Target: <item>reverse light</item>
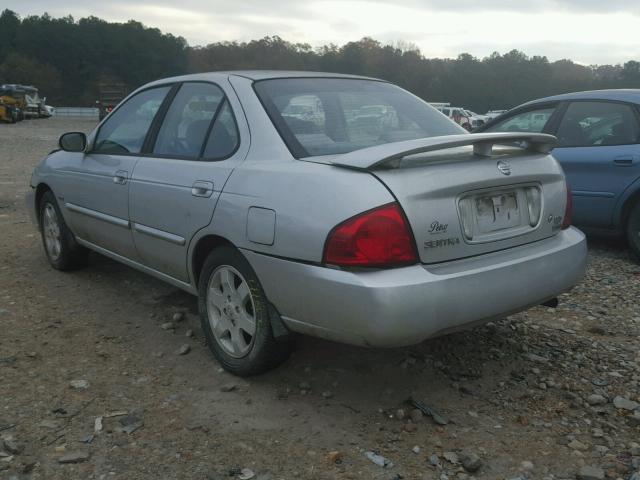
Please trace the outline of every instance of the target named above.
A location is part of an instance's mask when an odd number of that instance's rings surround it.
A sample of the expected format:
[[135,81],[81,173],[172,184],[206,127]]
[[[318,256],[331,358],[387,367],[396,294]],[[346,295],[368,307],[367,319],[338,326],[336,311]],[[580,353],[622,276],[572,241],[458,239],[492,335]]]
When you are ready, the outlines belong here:
[[323,259],[323,263],[341,266],[390,267],[417,263],[418,259],[412,234],[407,221],[398,203],[390,203],[355,216],[337,225],[329,234],[325,243]]
[[526,194],[528,207],[529,219],[529,223],[531,227],[535,227],[538,223],[540,219],[541,213],[541,193],[539,187],[526,187]]
[[473,202],[471,198],[465,198],[460,200],[458,206],[460,218],[462,222],[463,230],[464,235],[467,240],[472,240],[473,236],[473,226],[474,222],[473,209]]
[[561,225],[561,229],[566,229],[571,226],[572,218],[572,192],[569,184],[566,182],[566,205],[563,220]]

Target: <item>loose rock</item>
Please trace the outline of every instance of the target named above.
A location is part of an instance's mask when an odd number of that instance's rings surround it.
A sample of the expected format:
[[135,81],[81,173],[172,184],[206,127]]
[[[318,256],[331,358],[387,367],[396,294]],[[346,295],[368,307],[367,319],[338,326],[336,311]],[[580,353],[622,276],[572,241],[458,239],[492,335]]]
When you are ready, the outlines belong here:
[[534,470],[534,464],[530,461],[522,461],[521,464],[521,469],[526,472],[530,472]]
[[4,449],[8,452],[15,455],[21,454],[24,450],[24,445],[21,444],[12,439],[4,439],[3,444],[4,442]]
[[594,406],[599,405],[603,405],[607,403],[607,399],[603,396],[598,394],[593,394],[588,397],[587,396],[587,401],[590,405]]
[[76,389],[86,389],[89,387],[89,383],[87,380],[81,379],[77,379],[79,380],[74,380],[70,381],[70,387]]
[[472,452],[467,451],[463,451],[459,457],[460,461],[465,469],[470,472],[473,473],[479,470],[482,465],[482,461],[478,455]]
[[391,468],[395,465],[390,460],[372,451],[366,451],[364,454],[369,460],[380,467],[385,468]]
[[131,434],[143,426],[144,426],[143,420],[136,415],[130,414],[120,418],[119,422],[122,427],[122,431],[128,434]]
[[240,473],[238,477],[239,480],[249,480],[254,478],[255,474],[252,470],[247,468],[243,468]]
[[598,467],[588,466],[583,466],[577,475],[577,480],[605,480],[605,474],[604,470]]
[[457,465],[461,462],[460,461],[458,455],[454,452],[444,452],[442,456],[446,460],[452,464]]
[[58,463],[62,464],[81,463],[86,461],[90,458],[90,454],[86,451],[74,451],[64,455],[58,459]]
[[613,403],[616,408],[631,411],[638,409],[640,405],[639,403],[621,396],[614,397]]
[[191,350],[191,348],[189,344],[183,344],[179,349],[177,353],[179,354],[177,355],[184,355],[188,354]]
[[424,416],[421,410],[417,409],[413,409],[410,414],[412,421],[416,422],[416,423],[422,420]]

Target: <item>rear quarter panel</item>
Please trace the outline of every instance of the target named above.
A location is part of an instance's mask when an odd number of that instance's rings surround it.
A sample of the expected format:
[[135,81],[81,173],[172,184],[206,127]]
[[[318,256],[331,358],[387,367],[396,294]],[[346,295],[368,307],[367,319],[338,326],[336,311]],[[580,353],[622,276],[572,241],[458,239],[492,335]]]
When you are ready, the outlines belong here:
[[[331,229],[341,222],[355,215],[395,200],[387,190],[372,174],[292,159],[280,161],[246,161],[234,171],[224,188],[214,213],[213,220],[207,231],[224,237],[238,247],[272,255],[309,262],[321,262],[325,240]],[[248,232],[248,212],[253,206],[275,211],[275,232],[273,244],[267,245],[249,240]]]

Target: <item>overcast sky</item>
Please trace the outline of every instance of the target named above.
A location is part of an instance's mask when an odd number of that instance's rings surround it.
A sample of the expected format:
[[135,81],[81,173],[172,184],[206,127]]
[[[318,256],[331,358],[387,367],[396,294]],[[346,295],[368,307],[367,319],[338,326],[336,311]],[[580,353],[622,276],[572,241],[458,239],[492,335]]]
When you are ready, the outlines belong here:
[[331,43],[342,44],[368,35],[384,43],[403,41],[415,43],[426,57],[454,57],[463,52],[482,57],[494,51],[504,52],[517,48],[530,55],[546,55],[552,60],[567,58],[586,64],[620,63],[632,59],[640,59],[640,37],[637,33],[640,19],[640,0],[380,0],[376,1],[328,0],[134,0],[123,1],[94,0],[4,0],[3,5],[23,15],[49,13],[54,16],[72,15],[76,18],[93,15],[112,21],[136,20],[186,38],[190,45],[205,45],[216,41],[257,39],[267,35],[278,35],[291,42],[305,42],[315,46]]

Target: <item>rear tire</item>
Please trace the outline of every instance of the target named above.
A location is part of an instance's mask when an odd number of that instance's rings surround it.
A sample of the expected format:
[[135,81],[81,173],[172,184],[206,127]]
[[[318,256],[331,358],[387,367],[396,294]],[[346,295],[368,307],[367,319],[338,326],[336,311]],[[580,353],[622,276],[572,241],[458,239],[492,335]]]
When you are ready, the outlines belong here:
[[257,276],[244,256],[235,247],[223,246],[212,251],[206,259],[201,272],[198,286],[199,296],[199,309],[203,331],[210,349],[224,369],[238,376],[248,376],[263,373],[274,368],[286,360],[291,352],[289,339],[275,340],[269,314],[269,304]]
[[630,248],[637,261],[640,261],[640,199],[632,206],[627,223],[627,237]]
[[49,190],[43,194],[39,206],[39,216],[40,228],[44,249],[48,260],[52,267],[58,270],[65,271],[73,270],[86,267],[88,259],[88,250],[77,243],[72,233],[66,224],[58,206],[57,202],[53,193]]

